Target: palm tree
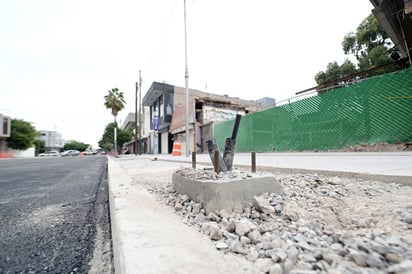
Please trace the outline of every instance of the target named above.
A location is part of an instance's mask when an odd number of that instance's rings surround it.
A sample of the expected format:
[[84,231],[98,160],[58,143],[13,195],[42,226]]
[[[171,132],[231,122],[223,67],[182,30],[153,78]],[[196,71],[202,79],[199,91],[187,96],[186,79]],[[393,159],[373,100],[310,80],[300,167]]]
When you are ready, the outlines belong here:
[[115,125],[114,132],[114,149],[117,154],[117,123],[116,119],[118,112],[122,110],[123,109],[126,102],[125,103],[123,92],[120,92],[118,88],[114,88],[110,90],[108,90],[108,94],[104,96],[105,102],[104,101],[104,106],[112,111],[112,115],[114,116],[114,121]]
[[104,105],[107,109],[111,109],[112,113],[114,117],[114,121],[117,125],[116,119],[118,112],[121,111],[126,103],[124,99],[124,97],[123,92],[119,91],[119,89],[118,88],[114,88],[110,90],[108,90],[108,94],[104,96],[105,101]]

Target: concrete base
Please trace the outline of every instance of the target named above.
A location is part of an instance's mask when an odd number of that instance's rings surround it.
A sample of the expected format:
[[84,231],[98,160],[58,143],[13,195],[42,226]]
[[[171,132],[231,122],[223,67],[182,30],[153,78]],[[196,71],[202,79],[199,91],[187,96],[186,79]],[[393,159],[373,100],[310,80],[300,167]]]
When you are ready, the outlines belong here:
[[258,196],[266,192],[271,193],[281,193],[284,189],[275,178],[270,176],[242,179],[237,179],[229,181],[209,180],[197,180],[185,177],[177,173],[173,173],[172,182],[173,187],[178,193],[188,195],[192,200],[202,204],[207,214],[216,210],[226,209],[228,212],[232,212],[236,208],[242,208],[253,202],[253,196]]

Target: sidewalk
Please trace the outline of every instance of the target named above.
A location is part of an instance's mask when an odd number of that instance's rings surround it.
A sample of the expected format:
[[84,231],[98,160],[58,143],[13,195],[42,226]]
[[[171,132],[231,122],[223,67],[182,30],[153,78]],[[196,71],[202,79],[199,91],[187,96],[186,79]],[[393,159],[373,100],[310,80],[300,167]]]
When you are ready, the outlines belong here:
[[[147,191],[147,186],[153,187],[170,182],[173,171],[183,165],[187,167],[191,167],[191,157],[164,155],[126,155],[119,158],[109,157],[108,175],[109,185],[109,196],[113,244],[116,273],[256,273],[256,267],[250,262],[236,255],[219,252],[211,241],[203,234],[183,223],[179,216],[174,213],[172,208],[161,204],[151,193]],[[412,185],[412,152],[393,152],[389,153],[274,153],[256,154],[257,170],[295,172],[314,172],[337,176],[346,176]],[[234,167],[250,168],[250,154],[239,153],[234,156]],[[208,154],[197,155],[197,162],[198,168],[202,165],[212,166]]]
[[[325,175],[334,175],[339,176],[354,177],[367,180],[377,180],[387,182],[395,182],[405,184],[412,185],[412,150],[405,152],[354,152],[328,153],[324,152],[316,153],[256,153],[256,160],[257,170],[288,172],[292,173],[311,172],[321,173]],[[236,153],[234,159],[234,167],[250,168],[251,164],[251,157],[250,153]],[[156,157],[160,160],[174,161],[191,163],[191,157],[166,155],[142,155],[138,157]],[[200,154],[196,156],[198,164],[212,165],[208,154]]]
[[[184,274],[198,273],[203,274],[222,273],[256,273],[253,264],[234,254],[224,254],[218,251],[212,241],[205,235],[184,223],[171,207],[167,206],[157,200],[146,188],[164,184],[171,180],[172,172],[179,167],[181,163],[161,161],[152,161],[147,157],[126,156],[122,158],[109,157],[108,175],[109,185],[109,199],[115,269],[115,273],[171,274],[169,273]],[[132,178],[132,174],[140,176],[138,181]]]

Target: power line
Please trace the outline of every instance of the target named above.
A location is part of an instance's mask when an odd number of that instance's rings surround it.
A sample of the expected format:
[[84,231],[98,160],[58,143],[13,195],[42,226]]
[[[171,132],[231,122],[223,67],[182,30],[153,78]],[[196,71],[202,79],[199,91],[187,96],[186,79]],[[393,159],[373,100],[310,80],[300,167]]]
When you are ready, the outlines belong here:
[[[165,43],[164,39],[165,33],[167,29],[169,26],[171,18],[175,11],[177,4],[177,2],[180,0],[176,0],[168,16],[163,28],[161,35],[161,48],[158,54],[157,55],[156,60],[159,60],[162,54],[165,47]],[[148,68],[152,63],[152,61],[153,57],[158,49],[156,48],[154,48],[150,56],[149,60],[146,65],[143,71],[143,75],[144,74],[147,72]]]

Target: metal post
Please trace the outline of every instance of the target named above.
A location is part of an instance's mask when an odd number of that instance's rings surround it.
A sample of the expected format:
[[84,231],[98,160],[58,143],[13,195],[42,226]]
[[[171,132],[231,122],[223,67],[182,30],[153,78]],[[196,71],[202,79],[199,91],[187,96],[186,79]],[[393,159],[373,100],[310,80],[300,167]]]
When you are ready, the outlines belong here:
[[189,92],[188,85],[189,76],[188,72],[187,43],[187,38],[186,17],[186,0],[184,0],[184,23],[185,43],[185,100],[186,106],[185,110],[186,118],[186,157],[189,157],[189,107]]
[[231,137],[225,139],[225,146],[223,156],[223,160],[228,171],[231,171],[234,157],[236,141],[237,134],[240,123],[241,115],[237,113]]
[[195,169],[196,169],[196,152],[192,152],[192,168]]
[[[138,103],[138,84],[136,81],[136,85],[135,102],[135,136],[134,151],[135,155],[138,155],[139,150],[138,147],[138,138],[137,140],[138,132],[138,123],[137,119],[138,115],[137,113]],[[140,119],[140,116],[139,117]]]
[[142,124],[142,106],[141,102],[142,88],[142,81],[141,72],[139,69],[139,130],[138,143],[138,147],[139,155],[143,154],[142,153],[141,142]]
[[114,150],[116,156],[117,154],[117,123],[115,123],[114,132]]
[[48,131],[48,151],[52,150],[50,148],[50,131]]
[[214,150],[214,170],[218,175],[220,171],[219,164],[219,159],[220,154],[218,150]]
[[252,151],[251,154],[251,171],[252,173],[256,173],[256,152]]
[[192,107],[193,123],[193,151],[196,152],[197,152],[196,135],[196,103],[194,99],[193,102]]
[[208,150],[212,163],[215,167],[216,164],[215,157],[216,152],[217,152],[219,160],[218,162],[219,170],[223,172],[227,172],[228,170],[222,157],[220,154],[218,146],[215,140],[213,139],[214,140],[210,140],[206,141],[207,146]]

